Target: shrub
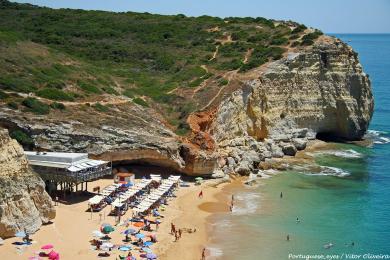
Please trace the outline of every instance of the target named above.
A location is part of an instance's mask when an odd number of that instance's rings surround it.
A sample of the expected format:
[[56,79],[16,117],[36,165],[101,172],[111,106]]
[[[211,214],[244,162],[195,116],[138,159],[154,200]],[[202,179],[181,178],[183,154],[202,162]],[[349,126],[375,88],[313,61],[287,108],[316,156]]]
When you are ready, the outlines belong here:
[[0,90],[0,99],[5,99],[9,97],[10,96],[6,93]]
[[60,89],[54,88],[44,88],[37,91],[36,94],[41,97],[53,100],[69,101],[73,101],[74,99],[73,97]]
[[122,94],[130,98],[134,98],[134,91],[130,89],[126,89]]
[[99,88],[89,83],[81,81],[78,81],[78,86],[83,90],[90,93],[101,94],[102,92]]
[[61,110],[65,110],[66,108],[64,104],[62,103],[54,102],[50,104],[50,107],[54,109]]
[[109,94],[116,95],[120,94],[113,88],[109,86],[107,87],[103,87],[103,91]]
[[203,78],[198,78],[190,82],[188,86],[191,88],[199,86],[204,80]]
[[315,32],[309,33],[303,36],[302,39],[301,45],[311,45],[313,44],[315,39],[316,39],[323,34],[321,31],[317,30]]
[[7,105],[9,108],[14,109],[16,109],[14,110],[18,109],[18,104],[16,102],[10,101],[12,102],[8,102]]
[[29,109],[30,109],[31,112],[38,114],[47,114],[50,112],[50,108],[47,104],[43,103],[35,98],[29,97],[22,101],[22,104]]
[[144,107],[149,107],[149,106],[146,101],[138,97],[136,98],[135,99],[134,97],[133,102]]
[[10,137],[16,140],[22,145],[26,146],[27,145],[33,145],[34,143],[33,139],[24,132],[20,130],[15,130],[10,132]]
[[227,85],[229,82],[227,79],[223,78],[222,78],[218,81],[218,85],[221,86]]
[[95,109],[100,112],[108,112],[109,110],[109,108],[98,102],[93,105],[94,109]]
[[306,29],[308,28],[304,25],[302,24],[293,29],[291,33],[293,34],[297,34],[305,30]]
[[276,38],[271,41],[271,44],[274,45],[285,45],[288,41],[288,39],[284,37],[280,37],[282,38]]

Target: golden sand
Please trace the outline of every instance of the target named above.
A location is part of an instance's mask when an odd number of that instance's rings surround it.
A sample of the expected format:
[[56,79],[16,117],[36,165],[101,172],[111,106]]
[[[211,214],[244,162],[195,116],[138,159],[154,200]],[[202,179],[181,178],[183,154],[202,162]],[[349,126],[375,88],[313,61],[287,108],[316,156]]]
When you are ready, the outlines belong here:
[[[210,187],[207,182],[199,186],[193,186],[179,189],[176,193],[177,197],[170,200],[166,210],[161,212],[164,216],[157,232],[158,243],[150,247],[159,259],[200,259],[202,251],[208,241],[207,232],[207,217],[214,212],[229,211],[228,201],[222,202],[216,195],[222,193],[224,184],[217,187]],[[73,204],[60,204],[56,207],[57,215],[52,224],[45,225],[35,234],[30,237],[34,240],[32,245],[19,249],[11,243],[22,240],[18,238],[6,239],[4,245],[0,247],[0,259],[26,259],[40,251],[41,246],[49,243],[53,244],[61,259],[97,259],[98,251],[94,251],[89,241],[93,238],[91,232],[98,229],[102,223],[115,224],[115,218],[108,215],[111,206],[108,206],[100,212],[92,213],[88,212],[88,197],[81,197],[77,195]],[[110,234],[112,244],[123,244],[124,236],[119,233],[127,228],[119,225],[114,232]],[[112,179],[102,179],[88,184],[89,192],[96,186],[104,187],[113,183]],[[170,234],[171,222],[175,224],[177,229],[183,229],[182,237],[175,243],[175,237]],[[111,256],[104,259],[117,259],[119,255],[127,254],[116,250],[110,252]],[[130,209],[121,219],[130,218],[132,213]],[[186,232],[187,229],[196,229],[196,232],[190,233]],[[198,198],[198,193],[203,190],[203,198]]]

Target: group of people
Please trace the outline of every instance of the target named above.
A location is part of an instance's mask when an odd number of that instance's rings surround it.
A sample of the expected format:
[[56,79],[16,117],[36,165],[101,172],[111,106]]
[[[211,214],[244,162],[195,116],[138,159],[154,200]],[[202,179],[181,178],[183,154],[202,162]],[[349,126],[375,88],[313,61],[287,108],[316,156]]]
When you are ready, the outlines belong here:
[[175,242],[179,240],[181,238],[182,234],[182,229],[176,229],[176,227],[172,222],[171,225],[171,234],[175,236]]

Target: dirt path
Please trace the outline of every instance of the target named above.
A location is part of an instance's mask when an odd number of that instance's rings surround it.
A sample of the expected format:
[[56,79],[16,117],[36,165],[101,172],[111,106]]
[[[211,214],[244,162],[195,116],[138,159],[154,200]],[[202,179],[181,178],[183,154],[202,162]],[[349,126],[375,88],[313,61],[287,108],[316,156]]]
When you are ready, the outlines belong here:
[[229,85],[231,80],[235,78],[238,72],[238,70],[233,70],[235,71],[229,71],[225,73],[223,77],[227,79],[229,83],[220,88],[217,94],[210,100],[208,104],[201,108],[201,111],[206,109],[207,108],[218,98],[224,89]]
[[[126,103],[130,101],[131,101],[131,99],[126,97],[118,97],[108,96],[105,98],[109,98],[108,100],[94,101],[56,101],[65,105],[66,106],[76,106],[89,104],[92,105],[99,103],[103,105],[117,105]],[[33,93],[25,94],[27,93],[21,93],[10,91],[4,91],[8,94],[12,94],[17,95],[24,98],[31,97],[36,99],[44,103],[48,103],[57,102],[54,100],[52,100],[44,98],[38,96]]]

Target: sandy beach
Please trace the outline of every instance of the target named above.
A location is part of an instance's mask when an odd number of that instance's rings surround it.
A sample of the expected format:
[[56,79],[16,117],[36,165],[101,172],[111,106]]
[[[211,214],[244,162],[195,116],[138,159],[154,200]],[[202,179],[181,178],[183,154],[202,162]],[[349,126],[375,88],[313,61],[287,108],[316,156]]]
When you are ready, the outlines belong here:
[[[201,259],[202,250],[208,242],[206,218],[214,212],[229,211],[228,202],[221,199],[229,196],[222,196],[225,183],[217,186],[213,185],[214,181],[206,181],[200,186],[181,187],[176,193],[176,197],[169,200],[166,210],[161,212],[164,216],[157,232],[157,243],[150,247],[159,259],[176,259],[179,254],[181,259]],[[21,238],[14,238],[6,239],[4,245],[0,247],[1,259],[27,259],[41,251],[40,246],[50,243],[55,246],[55,250],[60,253],[61,259],[97,259],[99,252],[93,249],[89,242],[93,238],[91,232],[98,229],[103,222],[115,225],[115,218],[109,215],[110,205],[100,212],[88,213],[88,197],[74,194],[73,203],[69,204],[59,203],[56,207],[57,215],[53,223],[42,226],[40,230],[31,236],[33,244],[29,246],[17,246],[11,243],[21,241]],[[123,244],[124,235],[120,234],[127,227],[118,225],[110,235],[112,244]],[[175,242],[175,237],[170,234],[171,223],[174,223],[177,229],[196,228],[196,232],[192,233],[183,232],[182,237]],[[113,183],[113,179],[101,179],[88,184],[88,191],[92,192],[93,187],[97,186],[104,187]],[[104,259],[116,259],[120,255],[128,254],[116,250],[110,252],[111,256]],[[129,209],[122,219],[130,218],[132,213]],[[198,198],[198,193],[203,190],[203,198]]]

